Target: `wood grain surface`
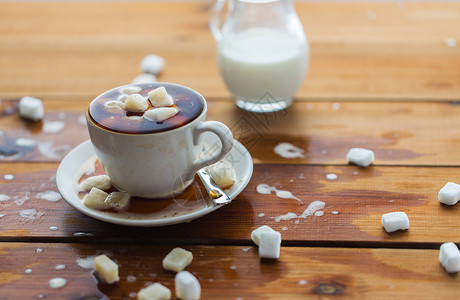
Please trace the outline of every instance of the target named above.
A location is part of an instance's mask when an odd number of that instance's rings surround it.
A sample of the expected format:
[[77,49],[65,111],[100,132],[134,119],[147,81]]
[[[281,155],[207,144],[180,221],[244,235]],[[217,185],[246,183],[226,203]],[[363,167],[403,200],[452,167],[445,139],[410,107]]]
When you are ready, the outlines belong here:
[[[161,260],[173,247],[182,247],[193,252],[194,262],[187,268],[200,282],[204,299],[458,299],[460,276],[447,273],[439,263],[439,245],[445,242],[460,243],[460,207],[440,204],[437,193],[449,181],[459,183],[460,118],[460,3],[452,1],[438,2],[326,2],[318,1],[294,2],[310,43],[311,63],[308,75],[289,110],[269,114],[246,113],[236,107],[220,76],[215,56],[215,42],[208,28],[209,1],[126,1],[81,2],[77,1],[0,1],[0,199],[0,299],[136,299],[139,289],[157,281],[170,288],[175,299],[174,273],[163,270]],[[140,73],[139,62],[149,52],[166,58],[166,67],[157,80],[184,84],[203,94],[208,101],[208,119],[224,122],[250,153],[255,169],[248,185],[230,204],[191,222],[152,228],[121,226],[96,220],[79,212],[58,195],[56,172],[62,159],[75,147],[88,139],[85,112],[92,99],[108,89],[129,83]],[[261,225],[268,225],[282,234],[281,256],[278,261],[261,260],[250,233]],[[120,282],[112,286],[104,285],[92,269],[80,266],[99,253],[105,253],[120,266]],[[18,100],[25,95],[40,97],[44,101],[45,115],[41,122],[31,122],[19,117]],[[381,214],[395,211],[406,211],[410,221],[410,229],[389,234],[382,227]],[[376,158],[371,167],[363,168],[347,163],[346,154],[352,146],[374,150]],[[290,159],[278,155],[273,149],[281,143],[289,143],[303,150],[302,157]],[[279,198],[274,191],[268,195],[256,192],[260,183],[288,192],[298,199]],[[325,202],[319,214],[299,218],[313,201]],[[48,280],[62,277],[68,281],[64,287],[52,290]],[[295,213],[297,217],[283,221],[287,213]]]

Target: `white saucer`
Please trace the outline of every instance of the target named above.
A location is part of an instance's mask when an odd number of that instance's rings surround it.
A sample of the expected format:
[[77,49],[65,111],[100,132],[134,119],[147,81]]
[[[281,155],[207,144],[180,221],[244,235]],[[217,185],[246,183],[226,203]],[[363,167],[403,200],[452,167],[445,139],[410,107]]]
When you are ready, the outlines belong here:
[[[210,213],[215,210],[221,207],[221,205],[212,205],[208,199],[203,199],[207,204],[197,210],[168,217],[151,217],[147,215],[119,212],[113,212],[94,210],[85,206],[79,196],[74,184],[76,175],[84,164],[95,162],[96,158],[90,140],[87,140],[70,151],[61,162],[57,171],[56,179],[58,189],[62,196],[69,204],[82,213],[99,220],[121,225],[150,227],[171,225],[190,221]],[[252,158],[247,150],[242,144],[235,140],[233,148],[226,156],[234,165],[236,176],[236,182],[232,187],[225,191],[228,196],[233,200],[247,185],[252,175],[253,169],[253,165]]]

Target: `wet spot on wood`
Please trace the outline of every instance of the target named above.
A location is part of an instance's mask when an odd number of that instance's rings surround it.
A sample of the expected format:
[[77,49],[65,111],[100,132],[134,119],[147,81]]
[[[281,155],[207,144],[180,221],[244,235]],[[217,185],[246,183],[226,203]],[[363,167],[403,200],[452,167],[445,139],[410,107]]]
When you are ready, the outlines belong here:
[[327,295],[339,295],[343,294],[346,288],[345,286],[339,283],[335,282],[330,282],[332,283],[321,283],[316,286],[315,285],[314,291],[316,294]]

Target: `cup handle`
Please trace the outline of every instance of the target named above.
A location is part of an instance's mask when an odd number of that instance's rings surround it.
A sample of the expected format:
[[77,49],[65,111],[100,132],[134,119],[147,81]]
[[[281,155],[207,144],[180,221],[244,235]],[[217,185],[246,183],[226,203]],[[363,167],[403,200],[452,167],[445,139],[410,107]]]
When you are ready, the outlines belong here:
[[227,0],[213,0],[213,4],[211,10],[210,16],[209,23],[210,30],[214,37],[216,41],[220,41],[222,37],[222,33],[221,29],[223,24],[223,13],[225,5],[225,4]]
[[222,147],[219,153],[215,154],[210,157],[204,157],[200,158],[192,164],[186,178],[192,178],[198,170],[204,167],[208,166],[217,162],[223,158],[233,147],[233,136],[230,130],[227,126],[220,122],[212,121],[204,121],[198,125],[194,132],[193,142],[195,146],[199,146],[199,140],[201,135],[206,132],[211,132],[215,134],[219,139]]

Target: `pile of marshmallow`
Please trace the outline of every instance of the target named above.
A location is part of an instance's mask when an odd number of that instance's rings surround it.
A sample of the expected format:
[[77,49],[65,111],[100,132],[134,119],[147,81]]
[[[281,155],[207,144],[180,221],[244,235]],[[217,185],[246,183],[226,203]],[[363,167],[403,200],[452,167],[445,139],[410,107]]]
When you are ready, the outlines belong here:
[[[175,279],[175,291],[177,298],[185,300],[196,300],[201,298],[201,287],[198,279],[189,272],[184,270],[187,266],[191,264],[193,259],[193,255],[191,252],[181,248],[175,248],[168,253],[162,262],[163,268],[168,271],[176,272]],[[103,254],[96,257],[94,261],[94,269],[102,280],[108,284],[113,284],[119,281],[119,267],[115,262],[105,255]],[[167,299],[171,299],[171,292],[169,288],[159,283],[154,283],[140,290],[137,295],[137,300]]]
[[[156,122],[161,122],[176,115],[179,111],[175,105],[174,107],[174,101],[163,86],[157,88],[149,92],[147,98],[138,93],[140,91],[140,87],[136,86],[130,86],[122,88],[122,95],[116,100],[112,100],[105,103],[105,108],[118,108],[128,112],[135,113],[136,115],[140,115],[146,119]],[[152,106],[149,110],[149,101]]]

